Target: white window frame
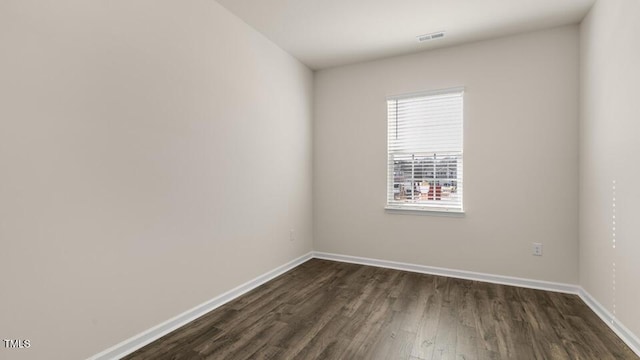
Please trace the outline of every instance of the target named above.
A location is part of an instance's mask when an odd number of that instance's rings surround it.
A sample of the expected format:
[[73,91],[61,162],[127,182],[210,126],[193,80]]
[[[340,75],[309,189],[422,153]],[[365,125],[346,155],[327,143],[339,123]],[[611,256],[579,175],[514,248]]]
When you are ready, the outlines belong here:
[[[434,200],[415,203],[398,202],[392,201],[394,189],[394,167],[392,157],[396,152],[392,153],[390,149],[390,134],[389,126],[392,119],[387,112],[387,182],[386,203],[385,209],[390,212],[397,212],[402,213],[415,212],[423,214],[444,215],[464,215],[464,198],[463,194],[464,174],[463,168],[464,150],[464,123],[465,116],[464,112],[465,104],[464,87],[449,88],[429,91],[418,92],[392,96],[387,96],[387,111],[389,108],[389,101],[447,94],[454,93],[460,93],[462,97],[462,124],[461,139],[462,147],[457,164],[460,169],[460,173],[457,178],[460,183],[460,207],[433,206]],[[447,152],[439,152],[442,154]]]

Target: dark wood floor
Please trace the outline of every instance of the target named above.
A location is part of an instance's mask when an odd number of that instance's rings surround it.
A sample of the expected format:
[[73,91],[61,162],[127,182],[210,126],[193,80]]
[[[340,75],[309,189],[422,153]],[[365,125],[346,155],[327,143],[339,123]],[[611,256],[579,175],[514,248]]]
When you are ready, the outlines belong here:
[[536,290],[313,259],[306,263],[129,355],[125,359],[411,359],[633,359],[639,359],[577,296]]

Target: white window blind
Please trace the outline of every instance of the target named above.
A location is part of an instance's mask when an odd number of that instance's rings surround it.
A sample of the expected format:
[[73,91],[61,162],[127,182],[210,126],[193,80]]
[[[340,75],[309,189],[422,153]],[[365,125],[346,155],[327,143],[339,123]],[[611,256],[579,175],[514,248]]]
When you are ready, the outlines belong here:
[[459,212],[463,212],[463,88],[458,88],[420,94],[388,98],[388,169],[387,208]]

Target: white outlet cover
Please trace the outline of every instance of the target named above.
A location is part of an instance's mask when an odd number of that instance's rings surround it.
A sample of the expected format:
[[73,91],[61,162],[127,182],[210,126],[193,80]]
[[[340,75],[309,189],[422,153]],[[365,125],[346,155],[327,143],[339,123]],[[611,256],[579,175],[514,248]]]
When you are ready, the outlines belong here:
[[532,245],[533,255],[538,256],[542,256],[543,250],[543,244],[539,243],[533,243]]

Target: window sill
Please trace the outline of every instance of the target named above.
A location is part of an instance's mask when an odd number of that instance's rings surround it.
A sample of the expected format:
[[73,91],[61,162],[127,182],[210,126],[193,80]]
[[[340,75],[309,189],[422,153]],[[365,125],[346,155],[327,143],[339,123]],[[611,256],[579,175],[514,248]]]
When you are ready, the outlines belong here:
[[464,217],[466,213],[462,210],[442,210],[431,208],[410,207],[390,206],[385,206],[385,212],[392,214],[422,215],[433,216],[458,217]]

